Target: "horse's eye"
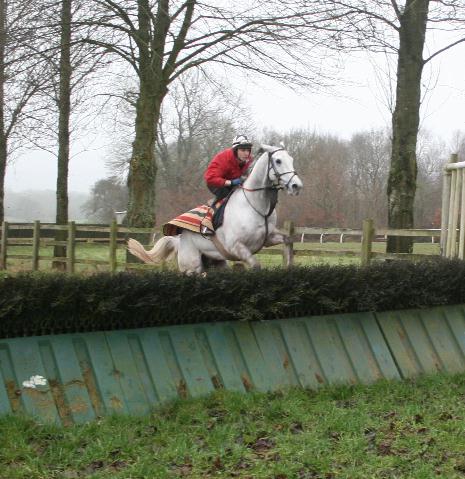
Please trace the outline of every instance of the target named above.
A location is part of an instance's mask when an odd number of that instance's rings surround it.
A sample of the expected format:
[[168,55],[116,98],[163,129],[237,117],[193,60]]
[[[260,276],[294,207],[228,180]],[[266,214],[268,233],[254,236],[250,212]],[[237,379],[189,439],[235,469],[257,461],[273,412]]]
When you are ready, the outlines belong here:
[[279,159],[276,159],[276,164],[279,165],[283,162]]

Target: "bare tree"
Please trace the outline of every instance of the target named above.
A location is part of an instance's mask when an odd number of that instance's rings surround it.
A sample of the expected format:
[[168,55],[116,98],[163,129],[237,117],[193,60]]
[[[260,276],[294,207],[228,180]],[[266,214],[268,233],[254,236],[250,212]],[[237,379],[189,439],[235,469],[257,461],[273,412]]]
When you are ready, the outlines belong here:
[[447,160],[447,148],[444,142],[434,136],[431,132],[420,130],[418,141],[417,156],[418,162],[417,193],[415,199],[415,223],[420,227],[429,228],[433,227],[440,228],[440,216],[443,167]]
[[303,129],[296,129],[285,133],[276,131],[265,130],[262,135],[265,143],[277,144],[282,141],[295,159],[295,167],[306,186],[297,199],[290,200],[286,195],[282,196],[278,204],[279,216],[293,221],[301,225],[316,226],[331,226],[338,225],[345,226],[350,219],[347,215],[351,204],[351,190],[348,183],[350,163],[347,142],[330,135],[322,135]]
[[458,154],[459,161],[465,161],[465,131],[455,131],[453,135],[452,143],[451,147],[452,151],[453,152]]
[[42,42],[36,30],[40,17],[40,2],[17,0],[0,0],[0,222],[4,217],[4,185],[7,163],[17,149],[23,144],[24,124],[31,111],[27,111],[32,99],[44,87],[45,79],[43,65],[34,58],[32,45]]
[[376,225],[386,225],[386,199],[385,194],[389,168],[390,146],[388,132],[380,131],[361,132],[353,135],[349,143],[350,181],[353,197],[350,203],[354,209],[352,216],[356,224],[360,224],[364,218],[373,218]]
[[[320,5],[330,6],[337,20],[338,40],[347,47],[387,53],[396,55],[397,61],[395,106],[392,117],[392,142],[390,168],[387,190],[388,198],[388,226],[394,228],[410,228],[414,226],[414,205],[417,175],[417,139],[420,121],[421,83],[424,66],[441,53],[465,41],[465,6],[462,0],[407,0],[403,1],[393,0],[321,0]],[[449,33],[444,43],[426,56],[423,53],[428,34],[448,29]],[[411,238],[389,237],[387,247],[387,252],[409,252],[412,248]]]
[[346,142],[332,135],[321,135],[316,138],[310,153],[314,160],[305,172],[306,189],[311,190],[311,204],[315,213],[313,224],[317,222],[323,226],[341,225],[346,227],[348,219],[347,215],[348,211],[350,192],[348,185],[349,171],[350,165],[347,144]]
[[97,11],[90,23],[101,27],[101,37],[91,37],[88,41],[117,56],[130,66],[137,76],[139,84],[136,107],[135,132],[128,179],[129,193],[128,216],[129,224],[133,226],[149,227],[154,225],[155,185],[157,169],[154,159],[154,147],[157,136],[157,127],[162,105],[167,94],[169,85],[188,70],[208,65],[224,67],[269,76],[286,83],[320,85],[325,82],[321,72],[323,65],[328,66],[328,58],[323,62],[316,52],[323,42],[324,29],[312,28],[321,17],[327,14],[326,10],[317,12],[308,10],[303,2],[292,0],[257,0],[253,5],[246,0],[234,2],[231,7],[225,2],[214,2],[155,0],[94,0]]
[[204,75],[198,72],[189,72],[174,83],[163,107],[160,117],[155,151],[160,171],[160,178],[167,188],[182,188],[185,184],[189,188],[202,188],[202,181],[203,172],[211,158],[220,150],[230,145],[233,138],[238,131],[245,132],[252,138],[254,129],[250,115],[240,97],[234,96],[224,84],[212,85]]
[[[161,111],[157,131],[157,140],[154,147],[158,171],[156,182],[157,195],[156,210],[158,217],[164,220],[178,214],[183,208],[188,209],[205,200],[210,194],[203,183],[203,173],[208,163],[217,152],[229,146],[237,132],[245,132],[253,139],[254,127],[246,103],[238,96],[234,94],[226,83],[217,81],[213,83],[200,71],[186,73],[172,84]],[[132,100],[135,95],[127,90],[124,94],[127,102],[121,110],[117,124],[118,135],[108,155],[107,166],[110,174],[118,176],[122,181],[126,180],[129,168],[130,151],[128,149],[127,141],[130,124],[127,119],[135,116],[135,109]]]
[[[42,90],[37,113],[29,118],[28,140],[35,146],[48,151],[57,157],[56,206],[56,223],[62,225],[68,223],[68,211],[69,207],[68,188],[69,169],[72,134],[76,132],[76,120],[72,128],[72,115],[75,120],[80,108],[88,98],[86,86],[90,78],[102,64],[102,56],[95,53],[95,48],[81,41],[81,35],[88,35],[88,27],[78,26],[73,22],[81,16],[88,13],[89,3],[85,0],[43,0],[42,5],[44,13],[41,20],[40,31],[41,38],[47,39],[46,43],[35,49],[34,55],[47,68],[47,88]],[[55,246],[54,256],[61,257],[65,255],[65,246]],[[57,232],[56,240],[64,240],[63,232]],[[55,263],[56,268],[64,267],[63,263]]]
[[[71,27],[72,15],[72,0],[62,0],[61,4],[60,23],[60,38],[58,84],[59,82],[58,95],[58,153],[57,158],[56,207],[56,224],[65,225],[68,221],[68,183],[70,151],[70,126],[71,104],[71,79],[72,75],[71,52],[71,43],[72,31]],[[54,246],[54,257],[63,257],[66,253],[65,247],[61,246]],[[65,240],[63,232],[57,231],[56,240]],[[54,267],[60,269],[64,269],[65,265],[62,263],[55,263]]]

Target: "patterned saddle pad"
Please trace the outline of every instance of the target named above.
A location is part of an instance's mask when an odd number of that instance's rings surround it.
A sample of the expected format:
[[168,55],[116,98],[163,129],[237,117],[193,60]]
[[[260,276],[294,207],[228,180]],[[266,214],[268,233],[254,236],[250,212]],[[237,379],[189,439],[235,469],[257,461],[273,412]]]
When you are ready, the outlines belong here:
[[225,201],[220,199],[214,206],[202,205],[196,207],[188,212],[184,213],[164,224],[162,229],[165,236],[174,236],[181,233],[183,229],[188,230],[205,235],[214,235],[213,217],[214,213],[218,210],[219,206]]

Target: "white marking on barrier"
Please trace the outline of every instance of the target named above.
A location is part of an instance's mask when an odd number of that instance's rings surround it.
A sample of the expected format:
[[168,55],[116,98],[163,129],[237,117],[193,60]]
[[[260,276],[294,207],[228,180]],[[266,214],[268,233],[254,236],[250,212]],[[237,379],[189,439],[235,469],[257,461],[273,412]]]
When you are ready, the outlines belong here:
[[38,375],[34,375],[29,378],[29,380],[27,380],[23,381],[22,386],[25,388],[31,388],[35,389],[38,386],[43,386],[47,385],[47,379],[42,376]]

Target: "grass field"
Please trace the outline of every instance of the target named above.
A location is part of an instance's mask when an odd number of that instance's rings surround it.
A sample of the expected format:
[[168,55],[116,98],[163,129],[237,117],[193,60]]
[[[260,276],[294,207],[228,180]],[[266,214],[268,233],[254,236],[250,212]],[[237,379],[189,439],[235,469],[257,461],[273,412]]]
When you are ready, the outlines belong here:
[[[76,264],[76,271],[83,271],[92,272],[107,271],[109,268],[109,246],[105,245],[81,243],[76,245],[76,259],[95,260],[104,262],[107,264]],[[15,271],[23,271],[31,269],[31,260],[27,259],[21,259],[7,258],[7,264],[8,270]],[[32,255],[32,247],[28,246],[10,246],[8,249],[8,255]],[[40,247],[40,256],[53,258],[53,247]],[[126,256],[125,249],[122,247],[117,249],[117,259],[118,263],[124,263]],[[43,258],[39,265],[40,270],[51,270],[52,262]]]
[[184,400],[167,404],[149,416],[140,418],[110,417],[84,425],[65,428],[41,424],[30,419],[9,417],[0,418],[0,479],[62,479],[85,478],[146,479],[181,478],[306,479],[408,478],[415,479],[440,478],[454,479],[465,477],[465,374],[451,377],[437,376],[402,382],[383,382],[368,386],[336,387],[322,389],[317,392],[298,389],[273,394],[218,392],[205,398]]
[[[338,242],[314,243],[294,243],[294,250],[306,250],[310,249],[317,252],[325,250],[340,252],[340,256],[332,255],[296,256],[294,260],[295,265],[311,265],[326,264],[337,265],[360,264],[360,256],[346,256],[342,254],[345,251],[360,253],[361,246],[359,242],[346,242],[342,244]],[[418,254],[439,255],[440,251],[439,244],[425,243],[415,243],[413,253]],[[266,255],[266,253],[258,256],[262,265],[266,267],[274,267],[283,265],[281,256]],[[372,246],[374,252],[385,252],[386,248],[386,243],[382,242],[375,242]]]
[[[335,265],[360,264],[360,257],[354,256],[345,256],[341,254],[337,256],[333,255],[295,256],[295,265],[303,265],[331,264]],[[317,243],[294,243],[295,250],[306,250],[310,249],[316,251],[326,250],[344,252],[342,251],[360,252],[360,243],[350,242],[341,244],[337,242]],[[107,245],[84,244],[76,245],[76,259],[93,260],[108,262],[109,258],[109,251]],[[265,252],[258,255],[259,262],[265,267],[277,267],[282,266],[282,257],[278,255],[267,254]],[[439,244],[423,243],[414,243],[414,253],[435,255],[439,255]],[[10,258],[7,263],[9,271],[22,271],[31,269],[31,260]],[[76,271],[94,272],[105,271],[109,268],[108,264],[76,264]],[[18,254],[31,255],[32,248],[27,246],[13,246],[8,248],[8,253],[14,255]],[[122,245],[117,251],[117,260],[120,265],[118,269],[123,270],[123,264],[125,260],[125,250]],[[44,257],[53,257],[53,247],[46,247],[40,249],[40,255]],[[385,252],[386,243],[373,243],[373,252]],[[51,261],[40,260],[40,270],[51,270]],[[177,267],[174,263],[163,266],[169,269]]]

